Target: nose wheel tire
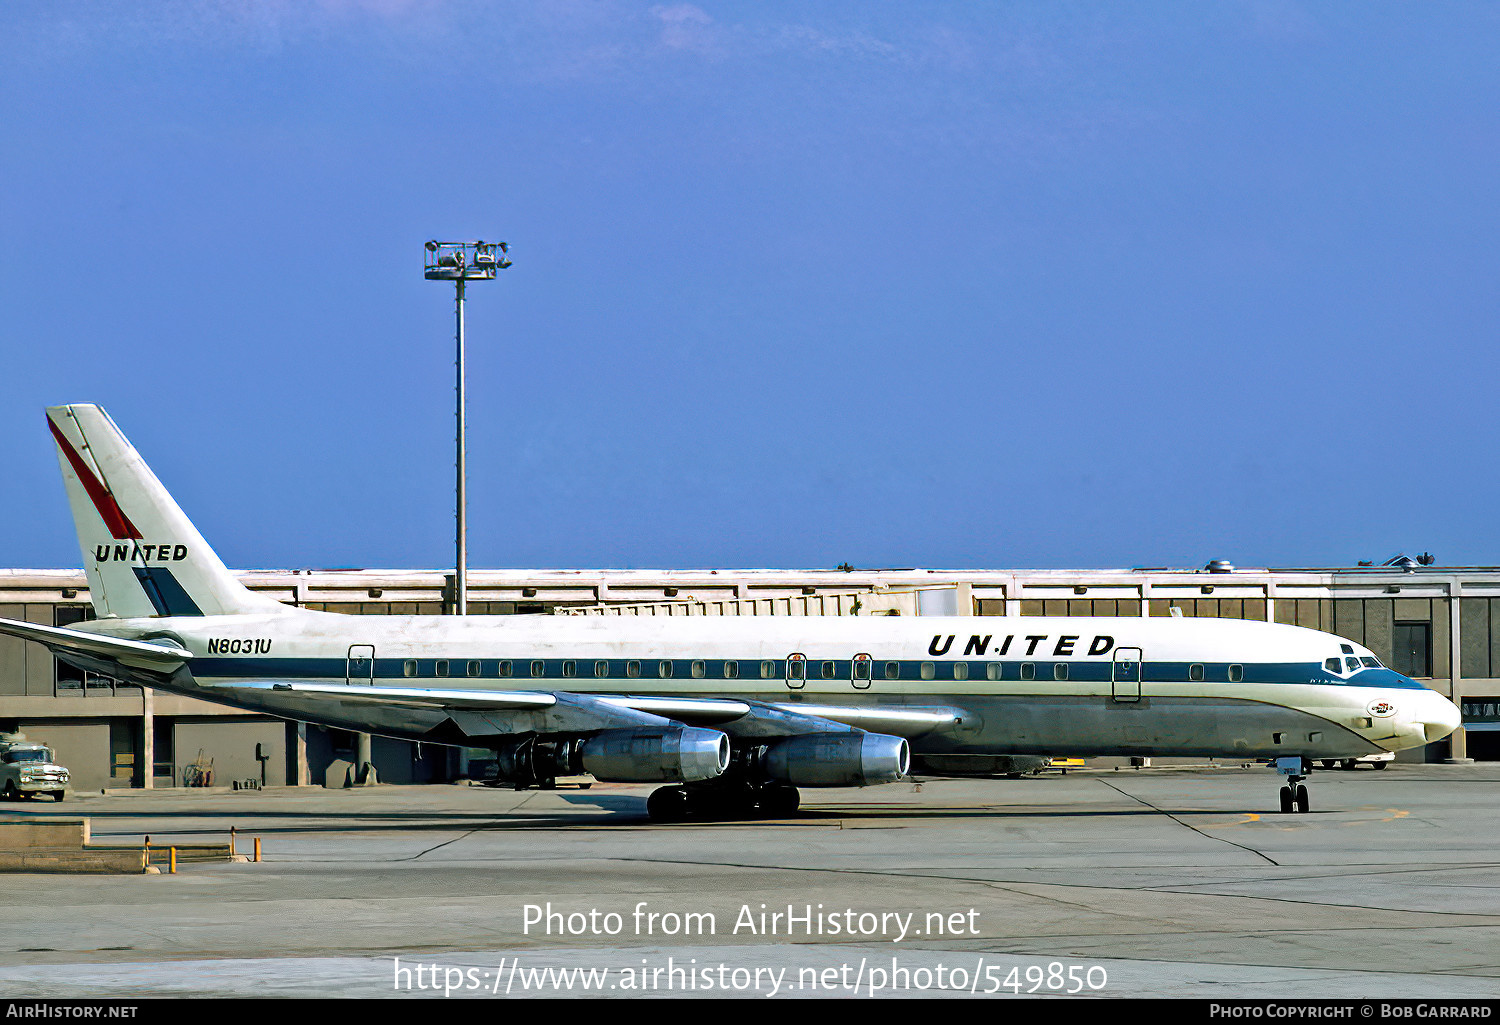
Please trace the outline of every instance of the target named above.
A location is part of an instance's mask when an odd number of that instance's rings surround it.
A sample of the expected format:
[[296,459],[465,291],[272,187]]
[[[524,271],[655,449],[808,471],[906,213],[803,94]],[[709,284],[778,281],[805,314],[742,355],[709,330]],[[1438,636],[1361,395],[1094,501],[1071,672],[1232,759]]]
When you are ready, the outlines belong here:
[[1306,786],[1299,783],[1294,786],[1284,786],[1280,788],[1280,812],[1289,814],[1295,812],[1307,813],[1311,804]]

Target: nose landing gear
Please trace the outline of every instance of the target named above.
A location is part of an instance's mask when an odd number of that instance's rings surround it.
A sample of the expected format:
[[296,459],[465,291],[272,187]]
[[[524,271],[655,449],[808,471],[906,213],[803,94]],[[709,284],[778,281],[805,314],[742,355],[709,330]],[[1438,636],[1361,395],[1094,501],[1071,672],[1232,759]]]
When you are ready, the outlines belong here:
[[1301,757],[1274,758],[1271,765],[1278,773],[1287,777],[1287,785],[1280,787],[1280,809],[1282,813],[1308,812],[1310,805],[1307,788],[1301,782],[1308,777],[1309,768]]

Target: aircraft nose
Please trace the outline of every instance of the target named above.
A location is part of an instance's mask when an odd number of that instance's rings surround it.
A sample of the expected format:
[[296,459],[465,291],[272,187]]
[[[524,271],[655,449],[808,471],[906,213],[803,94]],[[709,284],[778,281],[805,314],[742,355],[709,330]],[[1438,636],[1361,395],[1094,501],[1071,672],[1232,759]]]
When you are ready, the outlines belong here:
[[1448,736],[1461,725],[1462,719],[1461,710],[1450,700],[1434,691],[1427,691],[1421,706],[1413,717],[1416,721],[1420,722],[1424,730],[1426,742],[1431,743]]

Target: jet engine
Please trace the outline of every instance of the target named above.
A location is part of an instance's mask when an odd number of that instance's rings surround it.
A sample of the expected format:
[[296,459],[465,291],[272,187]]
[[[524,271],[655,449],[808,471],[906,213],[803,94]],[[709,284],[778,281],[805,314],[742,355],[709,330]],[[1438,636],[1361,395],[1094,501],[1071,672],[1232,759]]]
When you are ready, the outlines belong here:
[[839,732],[797,735],[782,740],[770,746],[761,762],[763,769],[771,778],[797,786],[822,787],[876,785],[895,781],[906,775],[909,767],[909,747],[905,738],[872,733]]
[[582,768],[599,780],[618,782],[668,782],[687,783],[711,779],[723,773],[729,766],[731,749],[728,736],[718,731],[696,728],[637,728],[605,731],[585,740],[580,749]]

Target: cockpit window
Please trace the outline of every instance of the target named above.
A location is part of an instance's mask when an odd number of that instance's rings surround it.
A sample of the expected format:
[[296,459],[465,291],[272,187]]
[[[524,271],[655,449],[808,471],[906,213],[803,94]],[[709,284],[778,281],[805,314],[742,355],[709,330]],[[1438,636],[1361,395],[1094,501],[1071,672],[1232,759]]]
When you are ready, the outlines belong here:
[[1363,666],[1369,668],[1382,668],[1381,664],[1378,659],[1372,656],[1362,656],[1360,660]]
[[1360,661],[1356,657],[1350,656],[1344,660],[1349,671],[1352,672],[1358,671],[1361,667]]
[[1339,658],[1334,657],[1326,660],[1324,664],[1326,670],[1333,673],[1341,673],[1342,669],[1342,664]]
[[1349,655],[1353,654],[1355,652],[1351,644],[1341,644],[1341,650],[1344,654]]

